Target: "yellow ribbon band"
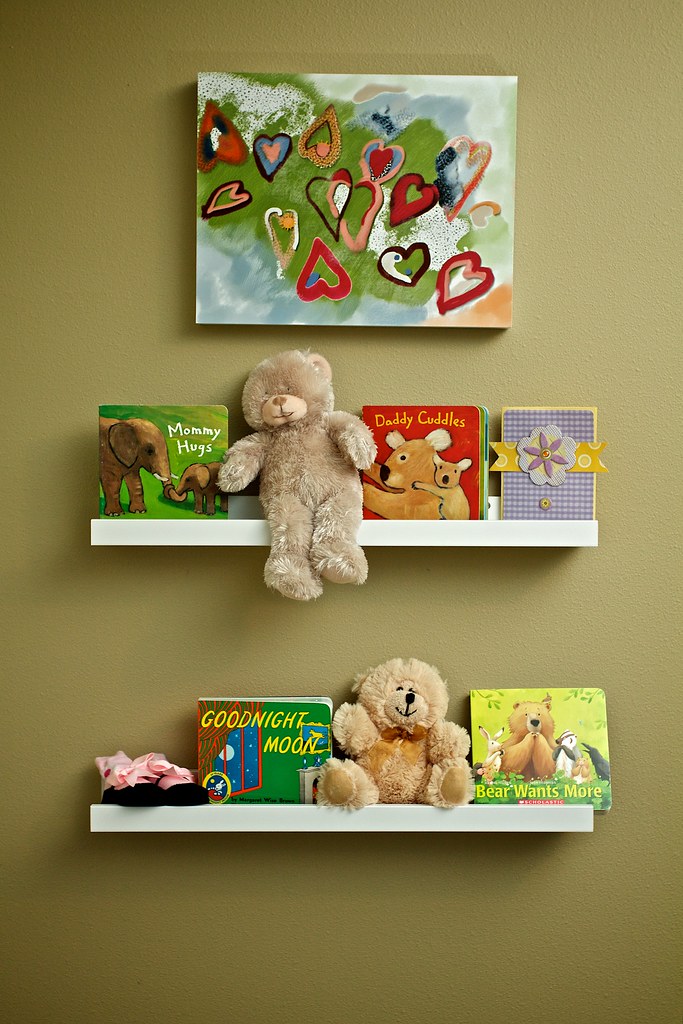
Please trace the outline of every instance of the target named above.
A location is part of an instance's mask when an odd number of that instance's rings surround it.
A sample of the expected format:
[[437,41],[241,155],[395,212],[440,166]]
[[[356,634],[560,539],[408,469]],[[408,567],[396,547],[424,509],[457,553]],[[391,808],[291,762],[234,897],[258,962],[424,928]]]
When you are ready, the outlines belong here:
[[[567,472],[609,472],[599,458],[601,453],[606,446],[607,442],[579,442],[576,448],[576,462]],[[491,471],[505,472],[510,471],[520,471],[517,449],[517,442],[490,442],[497,456],[497,461],[490,467]]]

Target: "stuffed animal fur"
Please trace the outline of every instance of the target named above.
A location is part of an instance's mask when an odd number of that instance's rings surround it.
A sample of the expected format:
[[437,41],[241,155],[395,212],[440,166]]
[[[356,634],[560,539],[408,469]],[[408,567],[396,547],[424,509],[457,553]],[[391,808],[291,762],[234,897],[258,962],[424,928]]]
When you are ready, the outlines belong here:
[[362,516],[362,488],[358,471],[370,467],[376,456],[376,447],[369,429],[353,414],[333,410],[332,372],[328,362],[320,355],[288,350],[262,362],[249,375],[243,393],[243,411],[248,424],[256,431],[229,448],[218,475],[218,484],[224,492],[240,491],[260,474],[260,499],[272,532],[271,552],[264,569],[265,584],[291,599],[309,600],[322,594],[322,578],[339,583],[363,584],[367,576],[367,560],[356,539]]
[[319,779],[317,803],[356,809],[372,803],[418,803],[447,807],[468,803],[474,798],[474,781],[466,756],[470,747],[470,737],[463,728],[444,719],[448,705],[448,693],[444,682],[435,668],[415,659],[393,659],[357,677],[353,690],[358,696],[358,703],[344,703],[334,715],[332,726],[333,735],[341,747],[352,759],[329,758]]

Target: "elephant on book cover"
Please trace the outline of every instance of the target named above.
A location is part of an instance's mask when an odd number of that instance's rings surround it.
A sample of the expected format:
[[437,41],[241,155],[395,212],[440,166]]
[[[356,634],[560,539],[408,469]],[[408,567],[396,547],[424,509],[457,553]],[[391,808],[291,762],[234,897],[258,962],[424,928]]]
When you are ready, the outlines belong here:
[[161,430],[153,423],[142,418],[114,419],[100,417],[100,480],[105,498],[105,516],[118,516],[124,513],[119,499],[122,485],[125,480],[130,498],[129,513],[146,513],[143,485],[140,474],[142,468],[162,483],[164,497],[174,501],[183,501],[184,497],[178,496],[172,482],[167,445]]
[[210,463],[194,463],[186,467],[177,486],[176,490],[178,497],[172,499],[183,501],[188,492],[192,490],[194,497],[194,512],[199,515],[204,514],[211,516],[215,514],[215,501],[216,495],[220,495],[220,507],[222,512],[227,512],[228,506],[228,495],[220,491],[218,484],[218,473],[221,467],[221,462],[212,462]]

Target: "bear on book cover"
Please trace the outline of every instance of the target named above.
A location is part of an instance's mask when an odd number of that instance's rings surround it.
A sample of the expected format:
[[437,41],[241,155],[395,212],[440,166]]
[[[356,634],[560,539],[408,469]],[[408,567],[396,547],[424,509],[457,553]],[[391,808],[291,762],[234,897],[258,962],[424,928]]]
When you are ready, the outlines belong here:
[[487,518],[487,482],[488,412],[481,406],[364,406],[363,419],[372,432],[378,449],[377,460],[363,476],[364,519],[402,519],[463,520]]
[[605,693],[601,689],[592,687],[497,690],[473,690],[470,695],[472,718],[472,755],[475,778],[475,803],[514,804],[547,803],[561,804],[592,803],[596,810],[609,810],[612,801]]

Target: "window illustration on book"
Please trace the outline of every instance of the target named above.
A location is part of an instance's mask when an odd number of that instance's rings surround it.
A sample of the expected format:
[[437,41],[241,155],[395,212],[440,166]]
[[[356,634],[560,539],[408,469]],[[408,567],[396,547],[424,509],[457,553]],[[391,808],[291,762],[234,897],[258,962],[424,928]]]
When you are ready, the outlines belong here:
[[99,518],[144,516],[148,519],[193,519],[198,516],[228,518],[228,496],[219,491],[217,477],[228,443],[228,412],[224,406],[150,406],[104,405],[99,407],[100,494],[99,503]]
[[592,804],[596,810],[609,810],[612,799],[605,693],[600,689],[588,688],[472,690],[470,694],[472,722],[472,755],[475,778],[475,804]]
[[199,780],[207,789],[211,803],[315,803],[320,769],[331,753],[331,731],[332,701],[327,698],[297,697],[293,698],[203,698],[198,701],[198,734]]
[[378,449],[377,459],[363,477],[364,519],[411,520],[471,520],[486,519],[488,515],[488,410],[479,406],[364,406],[363,420],[372,432]]

